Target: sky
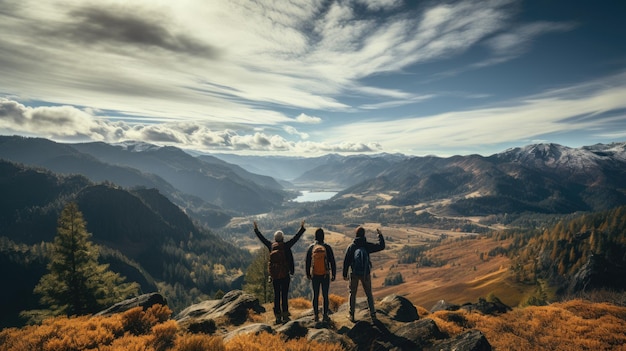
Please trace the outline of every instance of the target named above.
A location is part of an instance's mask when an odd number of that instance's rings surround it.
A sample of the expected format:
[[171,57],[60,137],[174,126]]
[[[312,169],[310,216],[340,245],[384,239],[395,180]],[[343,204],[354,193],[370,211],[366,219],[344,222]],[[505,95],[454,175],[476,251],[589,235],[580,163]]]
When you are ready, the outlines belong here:
[[408,155],[490,155],[512,148],[538,143],[556,143],[571,147],[626,141],[626,2],[621,0],[461,1],[348,0],[148,0],[144,1],[76,0],[0,0],[0,134],[42,137],[61,142],[108,142],[140,141],[211,153],[299,156],[316,156],[329,153],[350,154],[402,153]]

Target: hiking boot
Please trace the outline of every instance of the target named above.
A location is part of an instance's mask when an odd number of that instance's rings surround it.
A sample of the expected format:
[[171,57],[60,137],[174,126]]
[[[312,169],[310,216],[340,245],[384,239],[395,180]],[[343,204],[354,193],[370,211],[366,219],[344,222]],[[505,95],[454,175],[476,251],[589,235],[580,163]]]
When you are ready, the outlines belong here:
[[290,314],[289,312],[285,312],[283,313],[282,314],[282,319],[283,323],[285,323],[289,321],[290,321]]
[[315,322],[319,322],[319,317],[316,313],[316,315],[314,315],[314,320]]
[[282,321],[280,317],[276,317],[275,324],[276,325],[282,324]]
[[330,322],[330,317],[326,314],[324,314],[323,317],[323,321],[326,322]]

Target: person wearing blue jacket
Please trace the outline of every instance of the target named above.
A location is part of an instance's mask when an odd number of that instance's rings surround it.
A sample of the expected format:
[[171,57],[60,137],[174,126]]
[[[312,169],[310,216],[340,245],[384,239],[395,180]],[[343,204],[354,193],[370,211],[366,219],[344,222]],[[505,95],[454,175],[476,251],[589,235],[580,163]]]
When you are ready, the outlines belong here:
[[371,279],[371,263],[369,259],[369,254],[384,250],[385,246],[385,241],[380,229],[376,229],[377,233],[378,243],[367,242],[365,235],[365,231],[363,227],[356,228],[356,237],[346,250],[343,267],[343,276],[344,280],[349,280],[349,284],[350,322],[356,322],[354,317],[357,291],[359,282],[361,282],[366,296],[370,313],[372,320],[376,320],[376,314],[372,292]]

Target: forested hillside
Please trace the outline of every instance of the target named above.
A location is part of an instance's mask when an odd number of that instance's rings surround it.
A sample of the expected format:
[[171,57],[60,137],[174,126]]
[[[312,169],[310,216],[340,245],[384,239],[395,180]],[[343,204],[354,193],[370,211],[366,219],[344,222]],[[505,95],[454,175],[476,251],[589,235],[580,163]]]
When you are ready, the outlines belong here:
[[211,296],[220,290],[224,291],[241,287],[244,271],[252,258],[248,252],[222,240],[208,230],[195,225],[183,211],[154,189],[123,189],[111,184],[95,184],[81,176],[60,176],[45,170],[26,167],[4,161],[0,161],[0,203],[0,270],[2,285],[6,287],[0,295],[3,313],[2,325],[17,323],[16,316],[19,311],[36,307],[36,298],[31,298],[33,288],[45,269],[48,246],[55,236],[58,217],[63,207],[69,201],[75,201],[83,213],[94,242],[101,247],[101,259],[130,280],[140,283],[142,292],[160,291],[170,298],[169,304],[174,309],[185,307],[199,298]]
[[611,289],[622,290],[626,288],[626,280],[622,279],[626,274],[626,205],[610,210],[601,212],[582,214],[572,219],[562,221],[551,227],[533,230],[522,229],[505,231],[494,234],[499,238],[514,238],[513,244],[506,250],[514,262],[514,270],[518,280],[533,282],[543,279],[556,288],[558,294],[570,294],[597,289]]

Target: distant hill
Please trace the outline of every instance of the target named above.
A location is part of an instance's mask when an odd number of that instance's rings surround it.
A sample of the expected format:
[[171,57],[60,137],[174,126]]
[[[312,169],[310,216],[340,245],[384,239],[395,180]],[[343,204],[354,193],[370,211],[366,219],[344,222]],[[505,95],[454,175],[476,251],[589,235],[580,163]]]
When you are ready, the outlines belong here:
[[[93,156],[104,162],[136,168],[146,173],[157,174],[181,191],[188,194],[193,194],[208,202],[224,209],[243,214],[249,214],[266,212],[274,208],[289,195],[281,190],[281,186],[266,177],[258,177],[239,169],[235,170],[216,161],[208,162],[192,156],[180,149],[173,147],[158,147],[150,145],[131,143],[111,145],[103,143],[72,144],[75,149]],[[212,160],[205,156],[204,160]],[[245,177],[239,176],[245,173]]]
[[342,189],[376,177],[381,172],[396,163],[409,157],[399,154],[383,154],[372,155],[355,155],[343,156],[336,154],[332,154],[316,157],[263,156],[246,156],[226,154],[214,154],[215,157],[240,166],[252,172],[288,181],[297,188],[311,188]]
[[[218,290],[227,290],[241,287],[241,277],[239,272],[247,266],[251,259],[249,252],[228,243],[204,229],[196,227],[186,214],[157,190],[141,188],[128,190],[112,185],[94,183],[80,175],[58,175],[44,169],[33,168],[6,161],[0,160],[0,228],[0,263],[0,279],[5,287],[2,295],[27,294],[32,295],[32,290],[45,268],[45,250],[41,246],[41,242],[51,242],[56,234],[57,220],[66,201],[75,201],[83,214],[93,241],[102,247],[102,258],[124,276],[139,282],[143,292],[156,291],[156,284],[172,298],[172,306],[188,304],[200,294],[212,295]],[[10,299],[0,299],[0,309],[16,313],[34,306],[20,306]],[[219,271],[212,270],[215,264],[223,266]],[[20,279],[15,280],[15,272],[20,272]],[[37,302],[30,298],[24,304]]]
[[124,187],[136,187],[155,188],[178,205],[188,210],[190,215],[205,224],[216,227],[226,224],[233,214],[250,214],[266,212],[281,205],[286,198],[293,196],[283,190],[281,185],[272,178],[249,173],[239,167],[208,156],[197,158],[174,147],[159,147],[154,145],[141,143],[127,143],[113,145],[102,143],[63,144],[40,138],[28,138],[16,136],[0,136],[0,158],[29,165],[43,167],[62,174],[81,174],[96,182],[109,181]]
[[396,163],[375,177],[343,191],[338,195],[357,194],[363,196],[381,193],[394,194],[389,204],[397,206],[408,206],[447,200],[437,206],[437,213],[466,216],[524,212],[555,213],[569,213],[577,211],[595,211],[609,209],[626,203],[626,143],[616,143],[608,145],[598,145],[574,149],[554,144],[539,144],[513,149],[487,157],[476,155],[447,157],[415,157]]
[[327,158],[325,163],[307,171],[292,181],[296,184],[318,184],[337,189],[343,189],[371,179],[373,179],[396,164],[408,158],[403,155],[379,154],[377,155],[360,155],[341,157],[335,157]]

